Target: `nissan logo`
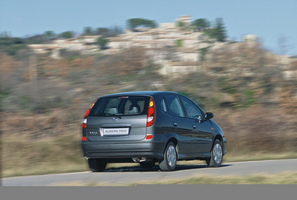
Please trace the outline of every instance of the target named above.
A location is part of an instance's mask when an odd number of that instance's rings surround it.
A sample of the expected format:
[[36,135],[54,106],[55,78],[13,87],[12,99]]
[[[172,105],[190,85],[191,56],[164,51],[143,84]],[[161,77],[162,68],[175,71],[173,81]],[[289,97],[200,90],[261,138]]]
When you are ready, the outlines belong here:
[[116,122],[120,119],[116,117],[115,117],[111,119],[113,120],[112,121]]

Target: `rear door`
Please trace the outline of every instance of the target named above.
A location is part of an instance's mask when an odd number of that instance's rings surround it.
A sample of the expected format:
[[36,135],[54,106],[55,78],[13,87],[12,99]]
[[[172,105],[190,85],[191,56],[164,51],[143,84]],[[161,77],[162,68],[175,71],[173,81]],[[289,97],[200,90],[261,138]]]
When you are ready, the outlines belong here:
[[182,154],[190,154],[191,152],[192,135],[192,131],[191,127],[192,127],[191,121],[189,121],[186,117],[179,99],[177,95],[167,95],[166,94],[165,99],[171,119],[173,132],[178,135],[179,143],[179,153]]
[[147,113],[148,107],[149,97],[143,96],[114,96],[110,97],[106,97],[98,100],[98,101],[94,106],[88,117],[87,124],[87,133],[89,141],[130,141],[141,140],[146,137]]

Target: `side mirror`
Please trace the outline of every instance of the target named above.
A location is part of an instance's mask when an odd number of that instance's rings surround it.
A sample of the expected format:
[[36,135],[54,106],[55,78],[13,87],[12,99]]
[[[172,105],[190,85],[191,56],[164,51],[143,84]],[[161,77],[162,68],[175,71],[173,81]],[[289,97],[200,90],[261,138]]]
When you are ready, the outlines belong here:
[[205,114],[205,118],[206,120],[210,119],[214,117],[214,114],[210,112],[206,112]]

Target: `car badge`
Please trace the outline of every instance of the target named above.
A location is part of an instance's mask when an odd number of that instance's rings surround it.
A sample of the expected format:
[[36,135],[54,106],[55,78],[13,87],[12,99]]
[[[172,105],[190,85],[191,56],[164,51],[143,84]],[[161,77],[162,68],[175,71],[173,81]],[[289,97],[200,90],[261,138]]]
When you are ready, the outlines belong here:
[[116,117],[115,117],[111,119],[113,120],[112,121],[116,122],[120,119]]

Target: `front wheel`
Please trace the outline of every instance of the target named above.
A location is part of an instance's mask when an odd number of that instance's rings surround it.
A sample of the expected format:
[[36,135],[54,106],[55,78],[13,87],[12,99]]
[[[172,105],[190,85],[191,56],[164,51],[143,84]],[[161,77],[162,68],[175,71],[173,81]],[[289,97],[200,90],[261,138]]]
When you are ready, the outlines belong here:
[[172,142],[170,142],[166,147],[164,152],[164,156],[163,160],[159,163],[159,166],[162,171],[173,171],[175,169],[177,160],[177,154],[175,144]]
[[100,172],[104,171],[104,170],[106,167],[107,163],[103,161],[100,159],[88,159],[88,163],[89,167],[92,172]]
[[219,167],[221,164],[223,160],[223,150],[221,142],[219,140],[215,140],[215,142],[211,152],[211,157],[207,159],[206,160],[207,165],[210,167]]

